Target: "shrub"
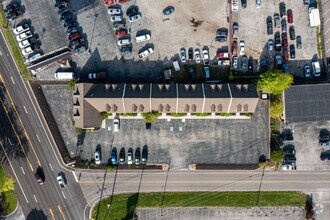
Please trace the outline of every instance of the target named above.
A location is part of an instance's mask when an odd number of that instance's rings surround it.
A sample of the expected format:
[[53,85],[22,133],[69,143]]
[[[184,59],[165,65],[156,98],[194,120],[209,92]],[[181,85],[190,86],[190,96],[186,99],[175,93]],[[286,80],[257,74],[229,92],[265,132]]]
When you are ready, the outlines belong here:
[[106,167],[107,172],[111,172],[115,170],[116,170],[116,166],[115,165],[111,165],[109,163]]
[[232,114],[230,113],[220,113],[221,116],[226,117],[232,116]]
[[76,79],[72,79],[68,84],[68,88],[72,90],[75,88],[75,84],[79,81]]
[[137,113],[120,113],[117,115],[124,116],[134,116],[132,117],[137,116]]
[[157,120],[158,118],[161,114],[162,113],[154,112],[149,112],[147,113],[143,113],[141,114],[143,118],[146,123],[151,123]]
[[[102,121],[103,120],[107,119],[109,115],[108,114],[107,112],[103,111],[99,113],[99,117]],[[111,114],[111,113],[110,112],[110,114]]]
[[186,115],[183,113],[171,113],[171,116],[174,117],[182,117]]
[[192,114],[200,117],[202,117],[210,116],[212,114],[210,113],[194,113],[196,114]]
[[271,99],[270,106],[270,116],[273,118],[280,118],[280,117],[282,114],[284,110],[283,102],[282,101],[279,97],[274,97],[276,98]]

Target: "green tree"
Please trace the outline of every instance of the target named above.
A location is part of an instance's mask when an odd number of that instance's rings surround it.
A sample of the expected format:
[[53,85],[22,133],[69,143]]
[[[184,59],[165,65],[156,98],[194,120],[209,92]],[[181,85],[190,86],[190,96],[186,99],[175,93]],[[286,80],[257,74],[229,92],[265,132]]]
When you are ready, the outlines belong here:
[[99,118],[102,120],[104,120],[108,118],[108,113],[104,111],[99,113]]
[[276,98],[271,99],[270,108],[270,116],[273,118],[278,118],[282,115],[284,108],[282,100],[278,97],[274,97]]
[[4,177],[1,178],[0,185],[0,193],[6,192],[9,191],[13,191],[14,189],[15,178],[14,180],[13,178],[4,176]]
[[157,112],[150,112],[146,113],[143,113],[141,114],[143,118],[146,123],[151,123],[157,120],[158,118],[161,114]]
[[76,79],[72,79],[68,84],[68,88],[72,90],[75,88],[75,84],[79,81]]
[[260,75],[260,79],[257,84],[258,91],[259,90],[261,90],[269,92],[274,95],[276,96],[282,94],[282,92],[290,87],[293,82],[293,76],[288,73],[283,73],[283,72],[279,70],[274,70],[276,71],[268,71]]

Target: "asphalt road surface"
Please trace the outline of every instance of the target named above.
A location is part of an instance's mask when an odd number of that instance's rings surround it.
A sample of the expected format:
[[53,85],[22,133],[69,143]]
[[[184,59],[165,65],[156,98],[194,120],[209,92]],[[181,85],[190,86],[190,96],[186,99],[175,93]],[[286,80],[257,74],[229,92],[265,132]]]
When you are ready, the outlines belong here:
[[[61,164],[61,159],[41,112],[34,98],[30,96],[28,89],[19,73],[11,56],[2,34],[0,34],[0,73],[5,85],[7,89],[5,93],[2,97],[4,104],[0,103],[0,108],[1,116],[0,125],[6,134],[1,136],[1,141],[8,154],[17,178],[16,190],[24,215],[29,219],[83,219],[83,209],[86,204],[82,191],[72,172],[64,168]],[[45,175],[45,183],[42,185],[38,185],[34,175],[38,166],[41,166]],[[58,185],[56,177],[62,170],[67,180],[67,186],[63,189]],[[8,91],[20,117],[18,118],[13,109],[9,99]],[[12,126],[4,109],[4,105],[9,113]],[[14,131],[15,130],[20,138],[18,139]],[[3,94],[3,87],[0,94]],[[26,130],[27,135],[24,135]]]

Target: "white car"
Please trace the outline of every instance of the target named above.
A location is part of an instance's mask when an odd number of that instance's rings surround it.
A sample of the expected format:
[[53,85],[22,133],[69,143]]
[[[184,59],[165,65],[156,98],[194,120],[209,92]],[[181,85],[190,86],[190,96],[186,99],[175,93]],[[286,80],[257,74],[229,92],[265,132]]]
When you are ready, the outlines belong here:
[[118,118],[115,118],[113,121],[113,130],[114,132],[118,132],[119,131],[119,127],[120,123]]
[[121,14],[121,9],[117,8],[109,8],[107,11],[108,14],[112,15]]
[[26,47],[28,48],[25,48],[21,51],[23,56],[26,56],[32,53],[33,53],[33,51],[31,47]]
[[140,15],[142,14],[137,13],[139,14],[136,14],[132,16],[129,17],[129,22],[134,22],[140,20],[142,16]]
[[256,7],[259,8],[261,7],[261,0],[256,0]]
[[195,49],[195,55],[196,63],[200,63],[201,62],[200,53],[199,49]]
[[65,186],[66,185],[61,173],[59,173],[59,175],[57,177],[57,181],[61,188],[64,188]]
[[129,45],[131,43],[130,39],[126,38],[128,39],[121,39],[117,41],[117,45],[121,46],[124,45]]
[[203,52],[203,59],[204,65],[209,65],[209,54],[207,49],[203,49],[202,54]]
[[29,30],[29,26],[26,24],[24,25],[22,25],[15,28],[13,28],[13,33],[16,35],[20,34]]
[[101,163],[100,156],[100,152],[98,151],[96,151],[94,156],[95,162],[96,164],[100,164]]
[[186,52],[184,48],[181,48],[180,51],[180,58],[182,63],[185,63],[186,61]]
[[232,11],[237,11],[239,6],[237,5],[239,5],[238,0],[232,0]]
[[241,57],[243,55],[245,55],[245,43],[242,39],[240,42],[240,53]]
[[24,41],[19,42],[18,46],[19,44],[19,48],[23,49],[24,48],[30,46],[30,42],[28,40],[24,40]]
[[33,37],[32,33],[29,31],[25,32],[20,34],[21,35],[16,36],[16,40],[19,42],[27,39]]
[[140,60],[145,58],[149,56],[149,55],[153,53],[153,49],[150,47],[140,53],[138,55]]
[[133,151],[131,147],[128,151],[127,156],[127,161],[128,165],[131,165],[133,162],[133,155],[132,151]]
[[110,17],[110,21],[114,22],[117,21],[122,21],[122,16],[120,15],[114,15]]

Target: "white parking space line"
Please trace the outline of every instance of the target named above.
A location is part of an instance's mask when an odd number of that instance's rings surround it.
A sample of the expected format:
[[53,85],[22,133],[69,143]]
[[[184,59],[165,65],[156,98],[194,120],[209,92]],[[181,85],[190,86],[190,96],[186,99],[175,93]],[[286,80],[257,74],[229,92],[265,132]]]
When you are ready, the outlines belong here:
[[64,198],[65,200],[66,198],[64,192],[62,190],[62,194]]
[[37,134],[36,135],[36,136],[39,142],[40,142],[40,140]]
[[36,202],[38,203],[38,201],[34,193],[33,196]]
[[28,114],[27,110],[25,106],[23,106],[24,110],[25,110],[26,114]]
[[11,75],[10,79],[11,78],[13,84],[15,84],[13,77]]
[[49,165],[52,171],[53,171],[52,165],[49,163]]
[[22,166],[21,169],[24,175],[25,175],[25,172]]
[[7,137],[7,139],[10,145],[13,146],[12,142],[11,142],[10,138]]
[[76,182],[80,182],[79,181],[74,171],[72,171],[74,177],[76,181]]

